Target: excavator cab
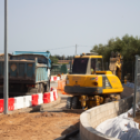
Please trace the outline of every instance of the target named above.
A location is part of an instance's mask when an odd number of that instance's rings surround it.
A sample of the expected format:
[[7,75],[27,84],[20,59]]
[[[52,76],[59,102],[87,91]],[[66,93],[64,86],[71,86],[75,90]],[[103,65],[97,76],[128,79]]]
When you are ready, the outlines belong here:
[[75,74],[96,74],[96,71],[103,71],[103,61],[102,56],[98,55],[86,54],[82,54],[80,57],[78,56],[75,57],[72,69],[72,72],[70,73]]

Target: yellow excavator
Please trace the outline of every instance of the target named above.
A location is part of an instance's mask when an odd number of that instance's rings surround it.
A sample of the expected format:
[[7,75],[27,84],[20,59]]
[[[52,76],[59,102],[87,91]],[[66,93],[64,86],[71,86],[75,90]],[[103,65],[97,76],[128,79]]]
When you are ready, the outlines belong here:
[[98,53],[83,53],[83,54],[79,56],[75,56],[74,61],[72,68],[72,71],[67,75],[66,80],[66,84],[64,90],[68,93],[74,96],[70,98],[69,97],[67,103],[67,107],[70,109],[87,109],[101,104],[115,100],[119,100],[120,99],[120,95],[123,90],[123,87],[120,80],[121,66],[120,60],[120,56],[114,56],[112,55],[110,59],[110,71],[105,71],[103,68],[103,58],[102,56],[97,54]]

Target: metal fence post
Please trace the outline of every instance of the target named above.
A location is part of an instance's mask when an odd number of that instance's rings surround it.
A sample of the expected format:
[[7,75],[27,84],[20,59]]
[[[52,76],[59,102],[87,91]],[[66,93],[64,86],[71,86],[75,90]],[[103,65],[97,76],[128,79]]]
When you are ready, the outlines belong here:
[[136,111],[135,113],[136,109],[136,104],[137,90],[137,79],[138,65],[138,55],[136,55],[135,58],[135,76],[134,80],[135,80],[134,88],[134,92],[133,105],[133,116],[135,119],[136,115]]

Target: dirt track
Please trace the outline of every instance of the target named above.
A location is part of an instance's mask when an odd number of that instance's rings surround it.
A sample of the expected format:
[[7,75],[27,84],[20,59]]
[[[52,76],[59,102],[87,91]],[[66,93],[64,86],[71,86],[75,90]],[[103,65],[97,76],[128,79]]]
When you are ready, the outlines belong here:
[[11,115],[6,116],[2,115],[0,117],[0,139],[3,140],[54,140],[54,139],[59,137],[76,129],[79,128],[79,118],[80,114],[72,113],[51,113],[45,112],[43,113],[23,113],[19,114],[19,113]]
[[[79,128],[79,122],[80,112],[78,113],[53,113],[45,112],[43,113],[19,113],[8,115],[0,115],[0,140],[53,140],[59,137],[76,129]],[[125,87],[124,91],[122,94],[122,96],[123,98],[129,96],[133,93],[133,90],[129,88]],[[60,107],[62,106],[57,106]]]

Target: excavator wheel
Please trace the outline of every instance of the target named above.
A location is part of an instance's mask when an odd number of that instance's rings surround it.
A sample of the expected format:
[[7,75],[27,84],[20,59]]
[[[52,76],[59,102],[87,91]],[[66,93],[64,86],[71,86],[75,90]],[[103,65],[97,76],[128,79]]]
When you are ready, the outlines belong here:
[[121,99],[121,98],[120,94],[114,94],[110,95],[110,96],[112,100],[112,101],[116,101]]
[[116,99],[119,100],[121,99],[121,95],[119,93],[117,96],[116,94]]
[[71,105],[72,99],[73,98],[69,97],[67,99],[67,106],[66,104],[67,109],[71,109]]
[[107,103],[112,101],[111,98],[107,97],[108,98],[105,98],[104,102]]

